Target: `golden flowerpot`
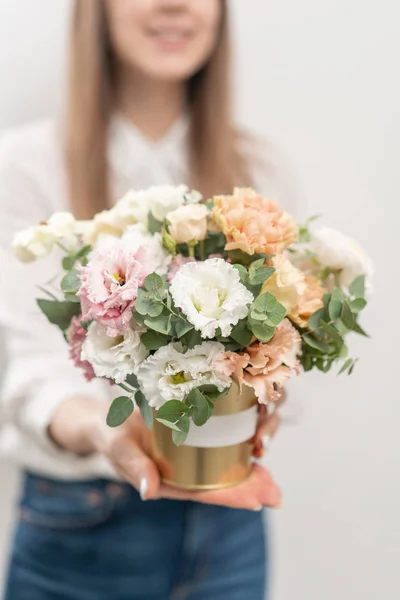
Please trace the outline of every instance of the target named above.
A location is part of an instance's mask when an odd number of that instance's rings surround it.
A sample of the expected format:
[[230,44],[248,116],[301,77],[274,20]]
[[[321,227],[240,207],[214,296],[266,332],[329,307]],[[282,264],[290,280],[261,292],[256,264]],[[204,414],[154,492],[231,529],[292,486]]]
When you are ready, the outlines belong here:
[[173,443],[171,430],[154,419],[152,434],[153,457],[160,471],[162,480],[172,486],[192,490],[205,490],[218,489],[235,485],[245,479],[250,474],[258,413],[258,404],[252,388],[243,385],[242,393],[234,382],[227,395],[215,401],[215,407],[213,415],[203,427],[196,427],[192,422],[187,442],[179,447]]

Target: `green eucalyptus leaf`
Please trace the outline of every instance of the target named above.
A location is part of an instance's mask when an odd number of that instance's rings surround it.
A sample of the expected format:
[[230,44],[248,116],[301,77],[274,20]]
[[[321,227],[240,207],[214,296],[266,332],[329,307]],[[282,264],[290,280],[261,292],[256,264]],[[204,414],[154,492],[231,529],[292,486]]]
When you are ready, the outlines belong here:
[[128,385],[136,389],[139,387],[138,379],[134,373],[128,374],[125,380]]
[[233,267],[239,271],[240,280],[242,283],[246,282],[246,281],[248,277],[248,273],[247,268],[240,264],[234,264]]
[[341,347],[343,343],[343,339],[339,332],[330,324],[326,323],[323,321],[321,321],[320,325],[322,328],[329,336],[337,346]]
[[135,309],[140,315],[144,316],[157,317],[163,312],[164,308],[162,302],[158,299],[153,298],[148,295],[145,290],[139,288],[138,296],[135,303]]
[[190,331],[194,329],[194,326],[183,318],[181,317],[177,317],[175,321],[175,327],[176,337],[181,338]]
[[175,445],[178,446],[182,445],[187,439],[190,427],[190,418],[186,415],[182,415],[177,425],[179,429],[178,431],[174,430],[172,433],[172,438]]
[[244,347],[248,346],[251,341],[253,334],[248,328],[247,323],[247,318],[238,322],[233,328],[231,332],[230,337],[236,342],[240,344]]
[[56,301],[44,299],[37,299],[37,303],[40,309],[51,323],[57,325],[64,332],[70,325],[72,318],[79,315],[81,310],[80,305],[81,304],[64,301]]
[[343,307],[343,302],[339,300],[332,298],[332,299],[329,304],[329,308],[328,309],[330,318],[335,321],[340,318],[342,313]]
[[146,277],[144,281],[143,286],[146,290],[152,294],[157,294],[155,293],[162,291],[160,290],[167,292],[164,289],[165,285],[164,281],[162,277],[156,273],[151,273]]
[[174,423],[179,420],[180,417],[188,413],[190,409],[183,402],[176,400],[170,400],[163,404],[158,411],[156,417],[157,420],[163,419],[163,420]]
[[276,270],[272,267],[263,267],[259,268],[255,271],[253,271],[251,266],[249,273],[250,278],[249,280],[252,285],[256,285],[265,283],[273,274]]
[[141,341],[144,345],[144,346],[150,350],[157,350],[169,343],[169,337],[166,337],[165,335],[153,330],[149,330],[141,335]]
[[112,404],[110,406],[108,413],[106,422],[109,427],[115,427],[119,426],[125,422],[127,418],[131,415],[134,409],[134,405],[132,399],[126,396],[122,396],[113,400]]
[[80,275],[78,270],[74,269],[68,271],[61,281],[61,288],[65,293],[69,293],[74,294],[78,291],[81,285]]
[[345,299],[346,298],[344,292],[339,288],[335,288],[332,293],[331,295],[331,299],[336,301],[343,302]]
[[90,325],[93,321],[92,320],[84,321],[81,320],[80,323],[83,329],[87,332]]
[[349,290],[351,295],[356,297],[357,298],[363,298],[365,295],[365,277],[366,276],[362,275],[354,279],[350,286],[349,285]]
[[153,411],[143,393],[139,389],[135,395],[135,401],[140,410],[143,420],[148,428],[152,430],[153,424]]
[[286,309],[282,304],[278,303],[277,304],[274,309],[270,312],[269,313],[266,320],[265,319],[265,324],[273,326],[277,326],[284,319],[286,315]]
[[203,341],[200,332],[194,329],[192,329],[183,336],[184,339],[188,347],[188,349],[191,349],[198,345],[200,345]]
[[316,330],[319,328],[321,320],[323,319],[325,310],[323,307],[312,314],[308,321],[308,328],[311,330]]
[[144,324],[148,329],[151,329],[159,333],[164,335],[168,335],[171,330],[171,326],[172,316],[170,313],[169,315],[161,314],[160,316],[145,319]]
[[151,234],[153,234],[161,232],[162,226],[163,224],[155,218],[152,212],[150,211],[148,215],[148,229]]
[[353,331],[365,337],[370,337],[368,333],[356,322],[353,328]]
[[345,301],[342,308],[341,319],[343,323],[347,329],[351,330],[354,328],[355,324],[355,319],[350,307],[350,306],[347,301]]
[[250,314],[251,319],[264,322],[266,319],[266,314],[264,313],[262,313],[256,310],[252,310]]
[[80,298],[74,293],[64,293],[64,299],[68,302],[78,304],[80,304]]
[[275,297],[268,292],[259,296],[253,303],[251,308],[256,310],[261,313],[265,313],[273,311],[278,303]]
[[265,343],[271,340],[271,339],[275,333],[276,328],[275,327],[258,322],[250,323],[251,330],[258,340]]
[[201,393],[210,401],[214,401],[219,399],[227,395],[230,389],[230,386],[226,388],[220,392],[216,386],[211,384],[208,384],[201,386],[198,388]]
[[193,389],[186,398],[185,402],[191,409],[191,416],[195,425],[200,426],[205,424],[209,417],[209,408],[207,400],[205,396],[197,389]]
[[156,420],[165,426],[173,430],[174,431],[180,431],[180,430],[177,424],[178,421],[175,422],[167,420],[162,418],[156,417]]
[[338,375],[339,375],[347,371],[353,363],[353,359],[351,358],[350,358],[346,360],[341,368],[338,373]]
[[303,340],[308,346],[325,354],[330,352],[330,346],[326,343],[320,340],[318,340],[310,334],[303,334],[302,339],[303,337]]
[[349,304],[350,308],[353,313],[357,314],[363,310],[367,304],[367,301],[363,298],[359,297],[352,300]]
[[75,256],[65,256],[62,260],[62,265],[63,269],[67,271],[71,270],[74,266],[75,262]]
[[251,269],[256,270],[260,269],[265,263],[265,259],[263,258],[258,258],[252,262],[251,263]]
[[303,355],[301,358],[301,363],[303,367],[304,371],[306,371],[306,372],[311,370],[313,365],[311,357],[306,355]]

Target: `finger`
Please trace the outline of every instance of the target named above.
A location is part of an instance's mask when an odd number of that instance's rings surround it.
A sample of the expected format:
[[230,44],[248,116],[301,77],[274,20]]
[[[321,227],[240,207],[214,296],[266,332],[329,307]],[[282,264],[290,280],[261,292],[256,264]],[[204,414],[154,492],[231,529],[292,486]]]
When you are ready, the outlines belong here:
[[138,490],[143,500],[156,498],[159,496],[160,482],[160,477],[159,472],[155,464],[132,439],[127,437],[118,442],[118,447],[113,449],[114,463],[119,473]]
[[287,393],[285,389],[281,387],[280,392],[280,396],[273,402],[271,402],[267,405],[270,409],[274,408],[272,409],[274,410],[270,410],[270,414],[275,410],[281,406],[287,399]]
[[279,507],[281,503],[281,492],[268,471],[259,465],[254,465],[250,476],[243,482],[235,486],[218,490],[192,492],[173,488],[165,485],[161,485],[160,494],[164,497],[173,499],[188,500],[202,503],[225,506],[233,508],[253,510],[259,510],[264,506],[275,507]]
[[257,458],[261,458],[267,450],[269,446],[270,442],[272,438],[275,434],[278,428],[280,423],[280,417],[276,412],[269,416],[266,415],[260,416],[257,427],[254,443],[253,455]]

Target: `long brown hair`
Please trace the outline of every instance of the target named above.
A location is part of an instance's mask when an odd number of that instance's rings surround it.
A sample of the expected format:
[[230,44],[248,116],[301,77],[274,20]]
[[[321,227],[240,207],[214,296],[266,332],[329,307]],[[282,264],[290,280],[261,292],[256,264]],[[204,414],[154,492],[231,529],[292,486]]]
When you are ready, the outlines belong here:
[[[72,211],[80,218],[90,218],[96,213],[108,207],[111,203],[106,148],[109,121],[113,110],[113,88],[114,64],[112,47],[109,40],[107,18],[104,2],[100,0],[75,0],[72,23],[70,68],[65,121],[65,151]],[[229,193],[234,185],[250,184],[246,162],[238,149],[238,135],[232,123],[231,108],[229,27],[226,0],[222,0],[223,12],[217,45],[207,64],[188,81],[188,98],[191,115],[191,128],[189,142],[190,164],[190,184],[201,191],[206,198],[222,192]]]

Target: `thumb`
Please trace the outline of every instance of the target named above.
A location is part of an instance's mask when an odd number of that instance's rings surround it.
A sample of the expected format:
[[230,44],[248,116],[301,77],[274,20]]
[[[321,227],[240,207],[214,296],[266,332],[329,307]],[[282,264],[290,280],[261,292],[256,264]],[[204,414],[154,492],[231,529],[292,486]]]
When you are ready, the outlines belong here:
[[122,476],[137,489],[141,496],[142,500],[154,499],[159,496],[160,480],[160,475],[156,465],[137,444],[133,439],[125,439],[125,446],[124,451],[120,457],[118,469]]

